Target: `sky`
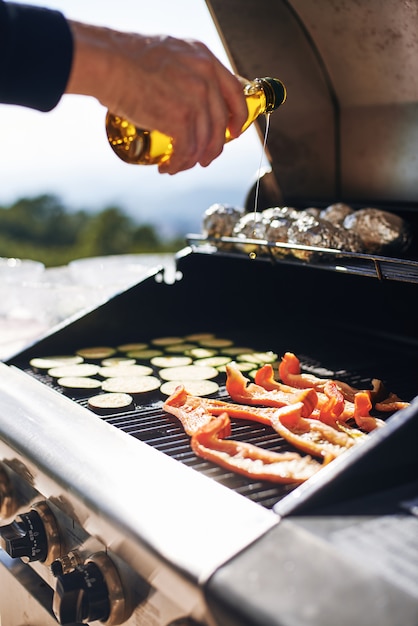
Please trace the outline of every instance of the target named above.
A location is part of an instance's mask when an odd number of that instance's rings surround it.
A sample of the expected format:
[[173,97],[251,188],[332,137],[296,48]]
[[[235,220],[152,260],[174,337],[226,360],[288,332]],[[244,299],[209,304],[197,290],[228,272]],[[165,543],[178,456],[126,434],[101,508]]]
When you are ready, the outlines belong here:
[[[104,128],[105,108],[91,97],[66,95],[52,112],[42,113],[21,107],[0,104],[0,205],[6,206],[20,197],[31,197],[44,193],[52,193],[60,197],[69,209],[99,210],[106,206],[117,205],[139,221],[150,221],[156,224],[178,218],[182,210],[189,216],[194,214],[196,225],[204,211],[213,201],[242,206],[246,194],[256,179],[262,157],[262,144],[254,128],[248,129],[241,137],[226,145],[223,153],[207,168],[197,167],[174,176],[160,175],[155,166],[135,166],[125,164],[116,157],[108,145]],[[60,10],[69,18],[123,30],[153,34],[162,33],[180,37],[191,37],[202,41],[229,67],[228,59],[220,41],[204,0],[118,0],[114,2],[103,0],[24,0],[24,4],[36,4]]]

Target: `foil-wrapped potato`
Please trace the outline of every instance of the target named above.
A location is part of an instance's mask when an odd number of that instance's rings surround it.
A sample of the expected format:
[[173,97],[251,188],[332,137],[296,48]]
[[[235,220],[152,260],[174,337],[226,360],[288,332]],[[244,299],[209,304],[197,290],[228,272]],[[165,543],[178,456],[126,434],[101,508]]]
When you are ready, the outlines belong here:
[[336,203],[331,205],[319,212],[319,217],[332,223],[335,225],[343,225],[344,219],[353,212],[353,208],[344,203]]
[[[207,236],[219,237],[229,236],[243,240],[242,244],[235,244],[236,248],[247,253],[259,252],[259,246],[248,242],[248,238],[266,240],[270,243],[284,243],[358,253],[380,254],[405,252],[411,244],[413,234],[408,224],[396,214],[370,207],[357,210],[342,202],[332,204],[321,210],[315,207],[311,207],[301,210],[287,206],[281,207],[277,206],[266,209],[260,212],[248,212],[232,206],[219,204],[212,205],[205,213],[203,221],[203,233]],[[276,246],[271,246],[270,251],[279,258],[290,254],[305,261],[311,260],[321,252]],[[231,244],[222,243],[224,249]]]
[[274,207],[266,209],[262,211],[262,216],[265,221],[268,222],[272,221],[274,219],[281,219],[294,220],[299,217],[300,212],[294,208],[285,206],[286,207]]
[[[299,217],[299,212],[295,209],[291,207],[274,207],[263,211],[262,215],[265,222],[265,239],[270,243],[288,243],[288,231],[290,226]],[[287,255],[291,252],[289,248],[271,247],[270,250],[274,256],[282,257]]]
[[202,232],[204,236],[211,237],[231,237],[235,225],[244,214],[244,209],[229,205],[216,203],[210,206],[205,212],[203,218]]
[[233,234],[232,236],[243,240],[243,243],[235,243],[236,248],[249,254],[250,253],[258,250],[258,245],[250,243],[246,240],[251,239],[256,239],[265,240],[266,222],[261,213],[255,212],[250,212],[241,217],[236,224],[233,230]]
[[[288,242],[300,245],[327,248],[331,248],[333,243],[336,228],[330,223],[315,217],[302,211],[300,217],[292,223],[288,230]],[[304,260],[309,260],[314,256],[315,252],[306,250],[301,250],[295,248],[291,250],[294,257]]]
[[314,207],[310,207],[306,209],[305,208],[304,212],[317,218],[321,217],[320,216],[321,210],[318,208]]
[[412,236],[409,226],[401,217],[389,212],[374,208],[365,208],[354,212],[345,218],[343,224],[346,229],[357,234],[360,238],[366,252],[371,253],[379,254],[392,251],[396,253],[406,251],[411,242]]
[[[288,234],[288,242],[302,245],[332,249],[343,250],[351,252],[360,252],[364,250],[360,239],[356,234],[347,230],[341,226],[335,225],[331,222],[321,219],[302,211],[300,218],[293,223],[289,229]],[[319,252],[292,249],[292,255],[305,261],[310,259]]]

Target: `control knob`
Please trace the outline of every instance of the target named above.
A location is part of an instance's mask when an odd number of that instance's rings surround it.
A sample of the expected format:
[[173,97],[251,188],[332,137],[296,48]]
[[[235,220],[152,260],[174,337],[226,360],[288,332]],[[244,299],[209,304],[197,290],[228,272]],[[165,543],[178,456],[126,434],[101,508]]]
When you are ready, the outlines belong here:
[[91,621],[100,621],[109,626],[123,623],[127,619],[125,601],[121,582],[117,570],[110,558],[104,553],[100,552],[91,556],[82,564],[78,565],[71,571],[63,574],[60,567],[53,567],[52,571],[56,574],[57,581],[53,601],[53,611],[60,624],[87,623]]
[[10,524],[0,527],[0,546],[13,558],[21,558],[25,561],[40,561],[49,564],[59,556],[61,552],[61,544],[59,532],[55,519],[50,509],[47,504],[43,502],[39,502],[32,507],[30,511],[18,515],[14,521]]

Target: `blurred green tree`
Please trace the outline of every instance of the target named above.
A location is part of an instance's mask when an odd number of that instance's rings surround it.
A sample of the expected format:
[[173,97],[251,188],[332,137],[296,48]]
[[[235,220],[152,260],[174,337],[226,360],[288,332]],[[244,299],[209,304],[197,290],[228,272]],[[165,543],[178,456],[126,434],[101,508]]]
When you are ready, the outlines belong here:
[[163,241],[152,224],[139,224],[125,214],[121,208],[114,206],[107,207],[95,214],[85,210],[69,211],[57,196],[45,194],[32,198],[22,198],[7,207],[0,207],[0,256],[11,257],[29,258],[43,262],[47,266],[56,266],[65,264],[76,258],[119,254],[173,252],[179,249],[183,244],[182,238],[176,238],[171,241]]

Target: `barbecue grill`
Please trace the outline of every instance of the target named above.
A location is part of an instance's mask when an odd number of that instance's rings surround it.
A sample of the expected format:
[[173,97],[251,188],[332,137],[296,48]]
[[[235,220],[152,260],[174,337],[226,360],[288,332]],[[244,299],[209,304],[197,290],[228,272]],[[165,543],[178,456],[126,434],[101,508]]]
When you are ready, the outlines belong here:
[[[418,344],[417,312],[418,257],[415,243],[407,253],[396,256],[360,254],[324,249],[307,260],[274,254],[275,242],[249,240],[253,259],[229,237],[212,238],[191,233],[185,248],[176,254],[176,281],[165,283],[163,267],[155,267],[141,282],[60,326],[0,365],[0,512],[3,518],[0,581],[1,626],[41,626],[84,623],[166,626],[267,626],[372,624],[414,626],[418,623],[417,568],[417,506]],[[245,76],[278,75],[288,87],[288,102],[271,121],[268,146],[273,170],[261,179],[260,209],[270,206],[323,207],[335,201],[387,209],[407,219],[417,239],[418,191],[415,173],[418,119],[417,40],[412,28],[417,9],[412,3],[273,2],[211,0],[208,4],[237,72]],[[29,365],[33,358],[72,353],[89,346],[119,346],[165,336],[182,337],[206,331],[256,350],[297,353],[304,372],[343,380],[363,389],[376,377],[411,406],[396,412],[361,445],[353,447],[301,485],[284,485],[248,479],[195,456],[180,422],[163,410],[161,396],[151,395],[123,412],[99,416],[88,408],[88,397],[64,392],[56,380]],[[287,448],[273,428],[242,421],[233,425],[233,438],[276,450]],[[246,209],[252,211],[255,188],[248,191]],[[227,398],[223,383],[216,397]]]

